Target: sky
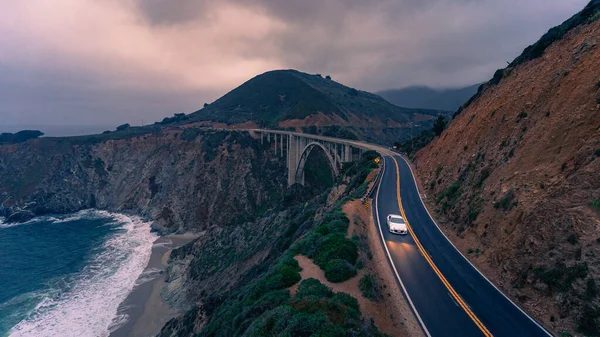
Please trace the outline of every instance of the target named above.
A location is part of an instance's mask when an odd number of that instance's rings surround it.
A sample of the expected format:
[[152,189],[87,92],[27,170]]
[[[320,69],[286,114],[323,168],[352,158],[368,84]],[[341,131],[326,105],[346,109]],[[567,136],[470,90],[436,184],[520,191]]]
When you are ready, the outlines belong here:
[[488,80],[496,69],[504,67],[551,27],[559,24],[583,8],[586,0],[261,0],[0,0],[0,132],[35,126],[111,127],[128,122],[133,125],[148,124],[179,112],[189,113],[216,99],[252,77],[269,70],[291,68],[310,73],[328,74],[341,83],[364,90],[373,91],[417,85],[445,88],[465,86]]

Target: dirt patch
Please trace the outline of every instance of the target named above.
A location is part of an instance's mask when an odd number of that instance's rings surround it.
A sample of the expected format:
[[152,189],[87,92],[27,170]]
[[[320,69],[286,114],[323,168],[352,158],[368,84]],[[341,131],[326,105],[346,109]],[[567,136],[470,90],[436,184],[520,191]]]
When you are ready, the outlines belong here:
[[[329,282],[325,277],[324,272],[307,257],[302,255],[295,257],[302,269],[300,273],[303,280],[309,278],[315,278],[336,292],[346,292],[358,300],[362,314],[368,319],[373,319],[380,331],[391,336],[424,336],[422,331],[401,291],[382,248],[378,230],[371,215],[371,211],[364,206],[359,199],[345,203],[342,209],[350,221],[347,236],[356,239],[361,246],[359,258],[363,263],[363,267],[358,272],[356,276],[346,281],[338,283]],[[381,289],[382,300],[374,301],[363,297],[358,285],[361,278],[367,274],[375,275]],[[289,288],[290,292],[294,295],[298,288],[299,283]],[[374,175],[369,179],[374,179]]]
[[356,286],[357,297],[365,315],[373,318],[382,331],[393,336],[423,336],[422,330],[414,316],[396,280],[383,249],[379,232],[373,219],[371,209],[367,209],[358,199],[345,204],[342,209],[350,221],[348,233],[349,237],[356,236],[360,239],[361,244],[366,245],[369,253],[364,258],[364,267],[356,277],[346,282],[353,282],[357,285],[358,281],[364,274],[372,274],[376,275],[382,289],[383,300],[375,303],[363,297],[360,291]]

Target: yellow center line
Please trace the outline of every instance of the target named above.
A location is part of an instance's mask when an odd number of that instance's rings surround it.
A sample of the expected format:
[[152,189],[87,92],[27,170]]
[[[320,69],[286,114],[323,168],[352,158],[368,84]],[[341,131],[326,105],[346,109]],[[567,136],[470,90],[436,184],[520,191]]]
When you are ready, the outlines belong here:
[[418,239],[409,223],[404,211],[401,200],[400,191],[400,174],[398,162],[394,156],[391,156],[395,163],[397,175],[397,200],[400,211],[406,223],[408,229],[419,250],[452,296],[482,332],[485,336],[489,337],[493,336],[489,330],[484,325],[472,311],[464,301],[461,296],[457,293],[437,267],[429,255],[425,250]]

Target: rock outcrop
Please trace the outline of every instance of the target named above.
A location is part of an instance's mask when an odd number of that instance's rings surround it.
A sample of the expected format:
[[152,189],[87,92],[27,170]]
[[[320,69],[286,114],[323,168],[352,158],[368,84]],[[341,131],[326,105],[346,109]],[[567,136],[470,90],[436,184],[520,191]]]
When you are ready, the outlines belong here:
[[96,142],[88,141],[85,137],[65,138],[42,138],[23,143],[0,146],[0,214],[7,221],[25,221],[35,215],[68,213],[87,208],[95,208],[140,215],[154,221],[153,228],[161,233],[193,231],[198,232],[214,226],[255,220],[273,200],[282,200],[287,189],[285,161],[278,158],[245,132],[196,131],[193,138],[183,135],[184,129],[172,128],[140,136]]

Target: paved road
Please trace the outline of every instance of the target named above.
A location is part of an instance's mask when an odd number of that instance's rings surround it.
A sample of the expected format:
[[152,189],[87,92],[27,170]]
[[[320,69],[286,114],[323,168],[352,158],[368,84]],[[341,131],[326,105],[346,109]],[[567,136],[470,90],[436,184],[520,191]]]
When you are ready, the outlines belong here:
[[[428,213],[421,200],[411,169],[402,157],[380,146],[354,141],[284,131],[262,130],[246,130],[303,136],[356,146],[377,151],[384,156],[384,172],[374,197],[373,208],[374,217],[380,229],[383,249],[387,252],[393,269],[403,290],[425,333],[430,336],[454,336],[467,337],[472,336],[523,337],[552,336],[516,306],[497,289],[461,255],[439,229]],[[401,236],[390,234],[385,223],[387,214],[402,214],[409,225],[410,235]]]
[[[550,336],[546,331],[511,302],[476,270],[452,245],[435,224],[424,207],[408,164],[399,155],[389,155],[384,157],[384,172],[378,189],[375,194],[373,207],[375,219],[378,224],[394,268],[407,295],[426,333],[432,336]],[[392,234],[387,230],[386,217],[389,213],[404,214],[411,228],[412,235],[401,236]],[[428,256],[422,255],[421,250],[426,251]],[[400,205],[397,199],[401,199],[402,211]],[[400,184],[400,194],[397,193]]]

